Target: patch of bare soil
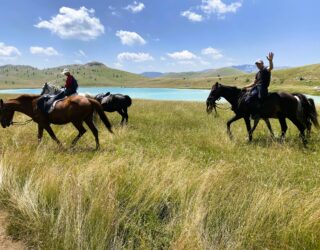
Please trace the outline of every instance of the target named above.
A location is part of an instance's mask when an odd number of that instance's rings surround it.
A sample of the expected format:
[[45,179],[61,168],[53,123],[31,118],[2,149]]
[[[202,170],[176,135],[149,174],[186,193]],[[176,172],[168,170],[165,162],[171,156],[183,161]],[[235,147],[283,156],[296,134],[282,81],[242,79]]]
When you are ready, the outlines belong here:
[[7,221],[7,216],[9,216],[5,212],[0,210],[0,250],[23,250],[27,249],[25,245],[21,242],[19,241],[15,241],[6,234],[6,228],[8,224]]

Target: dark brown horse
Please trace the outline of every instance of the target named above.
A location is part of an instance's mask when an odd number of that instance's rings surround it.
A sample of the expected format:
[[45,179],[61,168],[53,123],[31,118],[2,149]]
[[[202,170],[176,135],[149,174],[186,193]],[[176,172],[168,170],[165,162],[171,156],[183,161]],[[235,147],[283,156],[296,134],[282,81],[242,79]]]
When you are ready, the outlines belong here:
[[[279,119],[282,131],[281,138],[284,139],[287,128],[286,119],[287,118],[292,121],[295,126],[299,129],[301,138],[304,144],[306,144],[306,140],[304,132],[307,126],[306,121],[309,120],[318,128],[318,124],[316,111],[312,109],[306,109],[303,101],[289,93],[279,92],[277,93],[270,93],[263,103],[260,113],[262,119],[266,120],[269,118],[275,118]],[[255,119],[253,128],[251,128],[250,119],[250,113],[248,107],[243,102],[246,92],[236,87],[225,86],[217,82],[212,88],[207,100],[207,112],[212,111],[216,106],[216,101],[222,97],[226,99],[232,106],[235,116],[227,122],[227,128],[229,136],[231,136],[230,124],[242,118],[245,120],[250,142],[252,139],[252,135],[260,119]]]
[[[122,125],[125,123],[123,122],[128,123],[128,117],[129,119],[128,113],[128,109],[132,104],[132,100],[128,95],[118,94],[112,94],[109,92],[105,93],[107,94],[101,93],[103,94],[99,94],[94,97],[91,98],[93,98],[99,102],[102,106],[104,111],[109,112],[113,112],[117,111],[122,117],[120,124]],[[87,95],[86,95],[86,96],[90,97]]]
[[29,95],[25,94],[13,99],[9,99],[6,103],[1,98],[0,103],[0,121],[3,128],[9,127],[12,123],[13,117],[15,111],[23,113],[31,118],[34,122],[38,123],[38,140],[41,141],[43,134],[43,130],[46,130],[53,140],[61,145],[60,141],[58,140],[49,124],[55,124],[62,125],[70,122],[78,129],[79,133],[72,142],[73,147],[81,137],[87,130],[83,127],[83,122],[86,123],[94,135],[97,149],[99,148],[99,144],[98,131],[93,122],[93,114],[95,110],[98,113],[106,128],[112,133],[111,125],[103,110],[101,104],[95,100],[81,96],[71,96],[57,103],[54,110],[48,115],[42,113],[36,105],[41,95]]

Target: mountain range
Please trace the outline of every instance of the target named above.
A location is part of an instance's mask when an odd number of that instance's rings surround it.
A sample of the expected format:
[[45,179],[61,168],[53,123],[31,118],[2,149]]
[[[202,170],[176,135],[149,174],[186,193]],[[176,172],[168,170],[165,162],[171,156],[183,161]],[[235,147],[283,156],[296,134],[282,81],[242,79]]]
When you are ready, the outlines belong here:
[[[253,64],[245,64],[241,65],[235,65],[233,66],[214,69],[209,69],[200,71],[190,72],[182,72],[178,73],[172,72],[167,73],[157,72],[144,72],[139,75],[149,78],[167,77],[172,78],[188,78],[209,77],[218,77],[235,75],[239,75],[247,73],[253,73],[257,72],[257,67]],[[287,69],[290,67],[284,66],[280,66],[282,67],[275,67],[275,70],[283,69]]]

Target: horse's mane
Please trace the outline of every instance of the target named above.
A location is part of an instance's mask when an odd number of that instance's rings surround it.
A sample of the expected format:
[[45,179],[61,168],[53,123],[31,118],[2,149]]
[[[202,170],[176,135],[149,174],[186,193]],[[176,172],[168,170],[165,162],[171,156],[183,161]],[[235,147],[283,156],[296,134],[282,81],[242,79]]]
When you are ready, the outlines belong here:
[[222,84],[220,83],[221,86],[225,88],[231,89],[237,91],[243,91],[241,89],[235,86],[231,86]]

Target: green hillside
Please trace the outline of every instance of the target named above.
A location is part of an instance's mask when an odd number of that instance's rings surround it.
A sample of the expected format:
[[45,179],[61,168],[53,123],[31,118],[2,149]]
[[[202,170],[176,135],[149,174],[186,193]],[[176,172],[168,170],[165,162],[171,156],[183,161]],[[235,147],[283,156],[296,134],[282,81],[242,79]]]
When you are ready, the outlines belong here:
[[219,77],[226,76],[237,75],[246,74],[242,71],[231,67],[223,67],[225,68],[213,69],[197,72],[191,72],[173,73],[169,73],[162,76],[161,78],[180,78],[184,79],[191,78],[196,78],[215,77]]
[[[318,95],[320,94],[320,64],[315,64],[313,65],[308,65],[294,68],[278,70],[274,70],[272,73],[272,80],[269,88],[273,91],[277,91],[300,92]],[[224,84],[241,87],[247,85],[253,81],[255,77],[255,73],[250,74],[226,75],[214,76],[188,77],[172,78],[168,77],[164,78],[155,78],[141,83],[141,85],[157,87],[167,87],[190,88],[211,88],[214,83],[218,81]]]
[[[224,68],[199,72],[175,73],[169,74],[165,77],[153,78],[146,78],[140,75],[110,68],[100,63],[95,62],[82,65],[67,65],[54,68],[40,70],[29,66],[17,65],[6,65],[0,67],[0,88],[22,88],[27,87],[40,88],[44,82],[54,82],[57,86],[64,85],[65,77],[59,73],[67,66],[75,76],[81,86],[115,86],[138,87],[156,87],[179,88],[210,88],[214,83],[218,81],[225,84],[242,87],[250,83],[254,80],[255,74],[246,74],[239,70],[232,68]],[[320,64],[313,64],[289,69],[275,70],[272,73],[272,81],[270,87],[271,91],[284,91],[293,92],[297,91],[312,94],[320,94]]]
[[76,78],[81,86],[121,86],[131,84],[129,83],[143,81],[147,79],[142,76],[135,74],[110,68],[101,63],[93,62],[82,65],[66,65],[58,67],[45,69],[41,70],[33,67],[21,65],[6,65],[0,67],[0,88],[10,88],[33,87],[39,87],[46,82],[52,82],[59,86],[64,85],[65,77],[59,73],[65,68],[69,68]]
[[[272,80],[270,85],[270,89],[278,91],[278,90],[291,92],[298,91],[306,93],[315,94],[319,94],[320,78],[320,64],[316,64],[312,65],[309,65],[287,69],[279,70],[274,70],[272,73]],[[247,75],[240,75],[236,77],[227,77],[223,79],[224,82],[232,85],[243,86],[253,81],[255,74],[251,74]]]

